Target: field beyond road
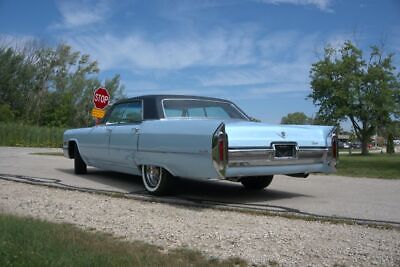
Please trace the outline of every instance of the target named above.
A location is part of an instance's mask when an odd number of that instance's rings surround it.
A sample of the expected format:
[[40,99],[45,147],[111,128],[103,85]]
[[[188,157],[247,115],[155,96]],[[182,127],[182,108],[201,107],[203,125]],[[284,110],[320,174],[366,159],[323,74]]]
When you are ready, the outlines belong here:
[[336,175],[359,177],[377,178],[392,179],[400,179],[400,154],[395,154],[391,155],[385,154],[371,154],[364,156],[355,154],[350,156],[351,155],[339,155],[339,162]]

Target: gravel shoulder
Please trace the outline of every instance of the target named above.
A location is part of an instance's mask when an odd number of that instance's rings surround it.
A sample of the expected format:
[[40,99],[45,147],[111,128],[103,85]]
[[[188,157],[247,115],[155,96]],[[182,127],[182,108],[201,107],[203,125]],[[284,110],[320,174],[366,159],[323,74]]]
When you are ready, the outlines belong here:
[[317,265],[332,266],[336,264],[363,266],[400,266],[400,230],[370,228],[366,226],[334,224],[266,216],[245,214],[237,212],[175,206],[166,204],[145,202],[131,199],[114,198],[109,196],[43,187],[0,180],[0,212],[39,218],[54,222],[72,223],[85,229],[103,231],[128,240],[140,240],[161,246],[167,249],[185,247],[199,250],[209,256],[222,258],[233,257],[240,257],[253,264],[266,264],[274,262],[284,266],[293,265]]

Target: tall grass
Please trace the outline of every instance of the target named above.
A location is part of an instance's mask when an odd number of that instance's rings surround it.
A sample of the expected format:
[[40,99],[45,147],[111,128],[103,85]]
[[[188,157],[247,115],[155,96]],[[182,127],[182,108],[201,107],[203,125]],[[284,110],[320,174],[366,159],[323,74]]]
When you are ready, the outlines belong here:
[[363,156],[359,154],[347,155],[339,155],[339,163],[337,169],[337,175],[359,177],[379,178],[388,179],[400,179],[400,154],[388,155],[389,154],[370,153],[369,155]]
[[52,127],[45,127],[33,126],[15,123],[0,123],[0,146],[16,146],[39,147],[62,147],[62,137],[65,130],[64,128]]

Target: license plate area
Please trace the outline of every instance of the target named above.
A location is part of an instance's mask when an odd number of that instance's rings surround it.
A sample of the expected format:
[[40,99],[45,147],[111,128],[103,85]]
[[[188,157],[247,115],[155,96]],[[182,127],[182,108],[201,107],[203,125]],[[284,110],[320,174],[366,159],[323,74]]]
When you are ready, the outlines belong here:
[[273,158],[277,160],[282,160],[297,159],[298,149],[297,143],[274,143],[272,144],[273,152]]

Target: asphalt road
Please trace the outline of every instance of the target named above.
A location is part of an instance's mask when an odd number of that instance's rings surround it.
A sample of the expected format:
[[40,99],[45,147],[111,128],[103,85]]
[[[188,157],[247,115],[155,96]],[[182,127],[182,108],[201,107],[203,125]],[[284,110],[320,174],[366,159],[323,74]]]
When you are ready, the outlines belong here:
[[[394,222],[400,224],[400,180],[385,180],[379,179],[343,177],[331,175],[311,175],[306,179],[289,177],[277,175],[270,186],[266,190],[259,192],[246,191],[239,183],[224,182],[201,182],[182,179],[175,196],[167,198],[176,201],[182,200],[205,203],[209,205],[220,205],[224,203],[233,206],[243,205],[262,209],[282,211],[296,211],[302,213],[309,213],[317,215],[353,218],[386,222]],[[141,178],[136,176],[104,171],[93,168],[88,168],[88,175],[77,175],[73,174],[73,161],[59,156],[32,155],[36,152],[59,151],[61,150],[34,148],[18,148],[0,147],[0,176],[19,175],[41,178],[37,180],[51,183],[56,180],[65,185],[100,190],[108,190],[122,193],[141,194],[146,194],[142,185]]]

